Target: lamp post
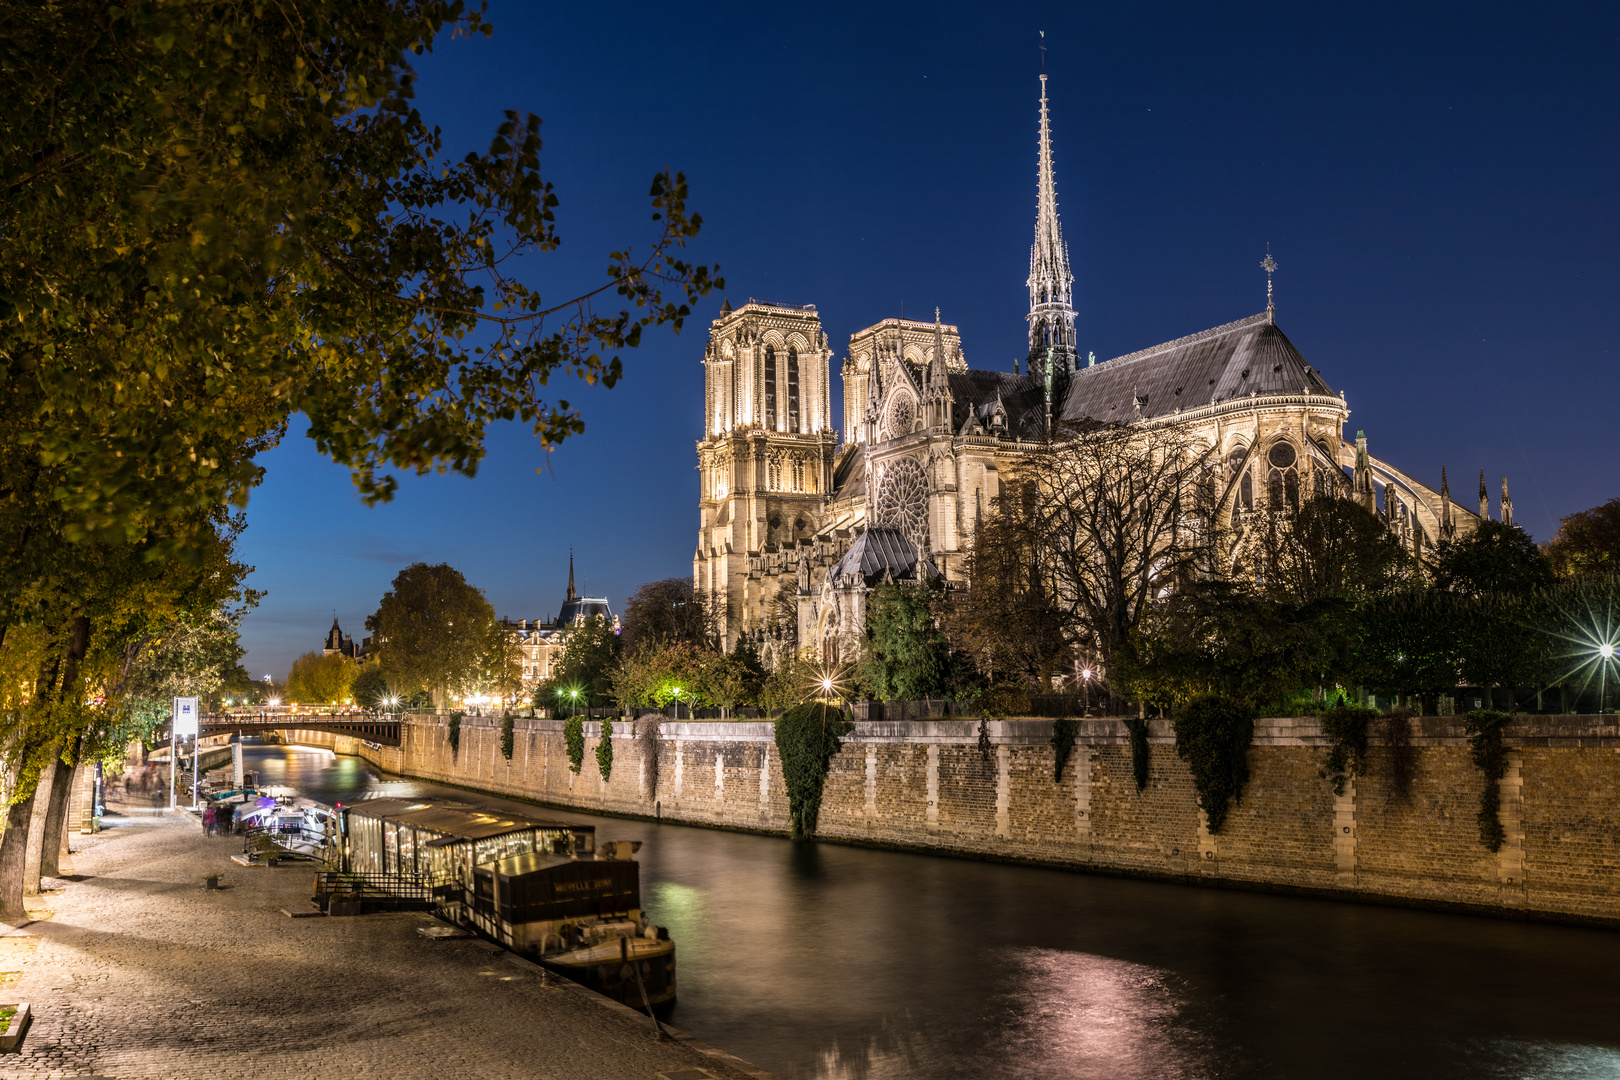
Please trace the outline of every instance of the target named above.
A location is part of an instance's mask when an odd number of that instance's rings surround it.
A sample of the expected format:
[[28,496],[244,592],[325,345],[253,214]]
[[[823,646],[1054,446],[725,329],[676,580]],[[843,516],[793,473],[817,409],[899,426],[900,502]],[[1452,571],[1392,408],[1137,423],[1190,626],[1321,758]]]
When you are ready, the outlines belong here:
[[1084,689],[1084,709],[1085,715],[1089,716],[1090,712],[1089,691],[1089,684],[1093,674],[1091,668],[1086,668],[1081,671]]
[[1613,665],[1616,654],[1616,645],[1611,642],[1603,642],[1598,649],[1599,657],[1603,661],[1600,685],[1599,714],[1603,713],[1606,709],[1607,701],[1607,683],[1609,678],[1611,665]]
[[578,688],[569,690],[570,696],[573,700],[573,715],[577,717],[578,703]]
[[679,708],[680,704],[679,699],[682,690],[678,687],[674,687],[672,691],[675,701],[675,715],[673,719],[679,720]]

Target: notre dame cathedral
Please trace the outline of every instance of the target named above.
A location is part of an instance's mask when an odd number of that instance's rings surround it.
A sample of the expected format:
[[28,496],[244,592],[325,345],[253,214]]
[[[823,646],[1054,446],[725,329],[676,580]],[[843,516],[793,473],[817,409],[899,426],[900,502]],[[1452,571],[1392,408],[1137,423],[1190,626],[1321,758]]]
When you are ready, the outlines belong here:
[[[1443,468],[1438,490],[1367,454],[1365,438],[1345,441],[1349,405],[1281,331],[1268,290],[1267,311],[1099,363],[1077,351],[1069,257],[1059,224],[1044,73],[1040,84],[1036,231],[1030,257],[1027,366],[1008,372],[971,369],[954,325],[892,318],[853,333],[842,368],[844,430],[832,430],[829,346],[816,309],[751,300],[735,309],[727,301],[713,322],[706,352],[705,438],[698,442],[701,523],[694,560],[694,588],[717,604],[728,649],[743,632],[758,636],[768,666],[794,649],[815,646],[827,657],[853,656],[864,633],[865,593],[878,583],[938,575],[960,581],[967,540],[998,494],[998,480],[1057,420],[1177,425],[1223,463],[1219,513],[1233,519],[1325,491],[1341,491],[1379,513],[1413,551],[1472,531],[1491,511],[1482,473],[1477,514],[1452,503]],[[1499,513],[1512,522],[1505,479]]]

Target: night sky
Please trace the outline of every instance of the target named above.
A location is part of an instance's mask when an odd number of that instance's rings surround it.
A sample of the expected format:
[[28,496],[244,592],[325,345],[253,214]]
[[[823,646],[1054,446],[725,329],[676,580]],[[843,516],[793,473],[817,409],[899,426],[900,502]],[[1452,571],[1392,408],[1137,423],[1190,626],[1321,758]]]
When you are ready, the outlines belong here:
[[[1620,141],[1620,14],[1606,5],[1354,6],[1219,3],[998,6],[557,5],[491,2],[494,39],[446,40],[418,65],[420,106],[455,155],[486,146],[506,107],[544,117],[542,169],[558,188],[561,249],[533,260],[529,279],[559,301],[598,285],[610,249],[651,240],[647,181],[662,166],[685,170],[705,226],[690,255],[721,266],[730,298],[817,304],[834,351],[834,400],[849,334],[884,317],[942,318],[959,326],[970,367],[1008,370],[1025,351],[1026,278],[1034,215],[1040,29],[1045,31],[1060,210],[1074,272],[1080,348],[1104,359],[1263,311],[1267,243],[1277,261],[1278,325],[1347,400],[1375,455],[1435,486],[1446,464],[1455,497],[1472,506],[1482,467],[1494,497],[1507,474],[1519,522],[1544,541],[1562,516],[1620,495],[1616,431]],[[621,605],[643,581],[690,574],[698,518],[694,442],[702,433],[702,353],[718,294],[676,336],[660,331],[627,356],[617,388],[556,387],[583,407],[589,430],[546,457],[525,430],[496,429],[478,477],[405,478],[393,504],[368,509],[353,495],[346,471],[319,458],[296,421],[252,499],[241,550],[266,598],[242,627],[249,671],[282,678],[295,655],[318,646],[335,613],[356,638],[393,576],[411,560],[451,562],[508,617],[545,618],[561,605],[571,545],[581,588]]]

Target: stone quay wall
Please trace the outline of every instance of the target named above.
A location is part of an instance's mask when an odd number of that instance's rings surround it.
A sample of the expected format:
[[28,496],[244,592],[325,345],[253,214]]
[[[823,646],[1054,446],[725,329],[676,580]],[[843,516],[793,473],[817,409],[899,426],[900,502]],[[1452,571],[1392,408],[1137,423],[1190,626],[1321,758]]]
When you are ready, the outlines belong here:
[[[1150,722],[1150,783],[1138,792],[1122,721],[1087,718],[1061,780],[1055,780],[1051,720],[990,721],[988,751],[980,751],[977,721],[860,722],[830,765],[817,835],[825,839],[1215,885],[1620,926],[1620,716],[1517,717],[1505,732],[1509,769],[1498,787],[1506,843],[1494,854],[1480,843],[1478,818],[1485,779],[1473,764],[1460,718],[1436,717],[1408,721],[1408,750],[1393,748],[1377,721],[1363,771],[1336,796],[1324,772],[1328,743],[1314,717],[1257,720],[1247,788],[1218,833],[1210,834],[1187,767],[1177,756],[1167,721]],[[287,732],[290,740],[358,754],[388,772],[575,809],[785,834],[789,807],[772,724],[745,722],[609,721],[613,752],[610,777],[603,779],[594,754],[605,722],[585,722],[585,754],[578,774],[569,769],[560,719],[516,719],[511,759],[502,755],[500,718],[467,716],[452,751],[445,716],[409,717],[398,748],[318,733]]]

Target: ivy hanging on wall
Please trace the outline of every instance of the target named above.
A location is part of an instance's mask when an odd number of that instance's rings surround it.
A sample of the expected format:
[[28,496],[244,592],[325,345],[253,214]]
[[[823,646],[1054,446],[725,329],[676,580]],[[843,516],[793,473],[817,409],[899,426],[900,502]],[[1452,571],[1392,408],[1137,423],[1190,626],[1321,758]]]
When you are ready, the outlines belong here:
[[1493,853],[1499,851],[1506,838],[1505,831],[1500,819],[1500,793],[1499,782],[1507,773],[1507,759],[1501,730],[1510,717],[1502,712],[1484,710],[1468,714],[1465,721],[1473,762],[1481,771],[1485,780],[1478,817],[1481,843]]
[[1216,833],[1225,821],[1231,802],[1239,801],[1248,777],[1247,753],[1253,736],[1253,712],[1246,704],[1226,698],[1210,695],[1196,698],[1182,708],[1172,722],[1178,755],[1190,766],[1200,805],[1207,816],[1209,833]]
[[1148,740],[1148,723],[1145,719],[1137,717],[1122,718],[1128,730],[1131,761],[1135,783],[1139,792],[1145,789],[1150,777],[1150,750]]
[[1363,775],[1368,744],[1369,725],[1378,714],[1376,710],[1368,707],[1350,704],[1341,704],[1320,713],[1322,731],[1328,742],[1328,756],[1324,774],[1329,780],[1335,795],[1343,796],[1347,779]]
[[565,745],[570,771],[576,774],[580,773],[583,761],[584,747],[583,720],[575,715],[565,720],[563,726]]
[[1054,748],[1054,781],[1061,783],[1063,771],[1076,743],[1080,725],[1078,719],[1063,717],[1054,721],[1051,743]]
[[1383,718],[1382,726],[1389,757],[1391,786],[1396,798],[1404,802],[1409,798],[1411,782],[1416,770],[1416,753],[1412,745],[1410,723],[1412,715],[1410,709],[1396,708]]
[[515,739],[514,726],[514,718],[510,712],[505,712],[503,716],[501,732],[501,751],[505,759],[510,761],[513,755]]
[[454,757],[459,752],[459,740],[462,720],[465,713],[457,711],[450,714],[447,729],[447,738]]
[[841,736],[854,729],[841,710],[822,702],[804,702],[787,710],[775,722],[775,741],[781,761],[789,801],[791,834],[796,840],[813,836],[816,830],[824,784],[832,759],[842,747]]
[[605,719],[601,723],[601,735],[595,750],[595,755],[601,777],[605,782],[610,778],[613,762],[612,728],[614,722]]
[[989,763],[992,745],[988,729],[987,719],[982,717],[979,721],[977,739],[977,748],[982,762]]

